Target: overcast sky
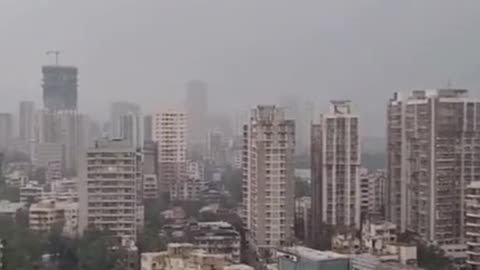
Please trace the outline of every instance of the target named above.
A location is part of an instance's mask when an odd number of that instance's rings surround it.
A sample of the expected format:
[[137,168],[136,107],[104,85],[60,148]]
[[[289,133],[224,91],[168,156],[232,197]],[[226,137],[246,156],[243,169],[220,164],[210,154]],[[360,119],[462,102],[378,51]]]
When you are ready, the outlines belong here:
[[79,84],[80,110],[104,118],[110,101],[127,100],[139,103],[148,112],[167,104],[179,103],[183,97],[186,80],[199,78],[209,82],[211,110],[223,112],[233,109],[248,108],[258,103],[275,103],[284,95],[296,95],[316,102],[326,109],[329,99],[346,98],[353,100],[362,118],[364,134],[384,136],[385,104],[393,92],[399,90],[446,87],[449,80],[453,86],[469,88],[477,97],[480,83],[480,0],[405,0],[401,1],[379,0],[324,1],[320,0],[174,0],[170,1],[152,0],[0,0],[0,111],[16,111],[18,100],[33,99],[41,104],[41,65],[54,62],[44,54],[46,50],[57,49],[62,51],[60,63],[78,66],[80,74]]

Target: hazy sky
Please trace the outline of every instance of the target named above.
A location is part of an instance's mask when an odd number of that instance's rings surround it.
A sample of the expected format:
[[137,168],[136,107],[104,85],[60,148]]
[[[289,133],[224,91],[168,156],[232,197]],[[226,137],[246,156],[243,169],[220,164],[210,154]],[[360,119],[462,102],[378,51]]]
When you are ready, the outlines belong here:
[[480,83],[480,1],[476,0],[377,0],[326,1],[318,0],[171,0],[74,0],[0,0],[0,111],[17,111],[17,101],[24,99],[41,100],[41,65],[53,62],[44,52],[51,49],[62,50],[61,63],[78,66],[80,74],[79,84],[80,110],[105,117],[109,101],[128,100],[142,104],[145,111],[152,111],[167,103],[178,103],[183,98],[185,82],[192,78],[201,78],[209,83],[212,110],[224,112],[232,108],[248,108],[257,103],[276,103],[281,96],[294,94],[316,102],[326,108],[329,99],[348,98],[354,101],[362,119],[364,134],[384,136],[385,106],[388,99],[395,90],[446,87],[449,80],[453,86],[469,88],[477,97]]

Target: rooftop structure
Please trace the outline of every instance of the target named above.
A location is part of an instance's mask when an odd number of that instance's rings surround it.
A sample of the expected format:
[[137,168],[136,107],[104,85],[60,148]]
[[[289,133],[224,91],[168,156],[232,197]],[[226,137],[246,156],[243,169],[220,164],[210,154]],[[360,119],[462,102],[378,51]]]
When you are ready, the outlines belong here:
[[0,200],[0,217],[9,217],[15,219],[18,212],[26,206],[26,204],[25,203],[17,202],[12,202],[5,200]]
[[322,269],[326,267],[332,267],[332,269],[341,270],[349,270],[349,257],[341,254],[330,251],[321,251],[301,246],[295,246],[291,247],[283,248],[276,252],[278,259],[278,269],[281,270],[310,269]]
[[141,270],[200,270],[204,269],[215,270],[223,270],[225,266],[231,265],[226,261],[225,256],[216,254],[207,254],[205,251],[196,249],[192,244],[184,243],[172,243],[168,245],[167,251],[162,252],[146,253],[141,253]]

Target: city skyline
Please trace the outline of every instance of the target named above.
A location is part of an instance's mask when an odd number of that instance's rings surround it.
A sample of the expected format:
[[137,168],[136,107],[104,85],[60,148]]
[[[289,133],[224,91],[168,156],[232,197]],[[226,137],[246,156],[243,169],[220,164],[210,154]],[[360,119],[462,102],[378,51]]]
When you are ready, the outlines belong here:
[[[398,3],[363,3],[356,1],[343,1],[309,2],[292,6],[280,1],[265,1],[261,3],[246,1],[228,4],[215,1],[194,5],[176,2],[135,4],[127,1],[114,1],[116,13],[111,13],[111,1],[102,2],[82,1],[77,3],[50,5],[38,2],[22,3],[2,2],[0,8],[0,23],[10,26],[1,29],[12,37],[0,45],[0,55],[8,69],[0,70],[5,76],[0,82],[0,94],[13,95],[14,103],[0,102],[0,106],[11,112],[16,110],[15,103],[21,100],[41,101],[41,81],[40,66],[54,63],[51,56],[44,55],[48,50],[61,50],[59,64],[79,67],[79,111],[90,112],[94,118],[107,119],[109,95],[115,95],[117,100],[128,100],[141,105],[145,112],[152,113],[163,98],[175,103],[182,100],[185,82],[192,79],[200,79],[209,83],[210,95],[224,102],[211,101],[211,111],[222,113],[233,107],[252,108],[258,103],[269,103],[270,96],[296,95],[320,104],[322,112],[326,110],[330,99],[350,99],[357,105],[360,117],[373,120],[364,123],[366,135],[371,136],[385,131],[386,118],[380,114],[391,92],[414,89],[457,87],[470,89],[478,98],[477,62],[473,56],[480,42],[471,26],[479,23],[474,11],[478,10],[480,3],[469,1],[453,2],[428,0],[413,4],[409,1]],[[63,19],[69,21],[68,26],[56,23]],[[35,38],[38,33],[43,33],[42,38]],[[83,16],[88,12],[95,12],[90,16]],[[15,46],[16,39],[23,46]],[[408,22],[402,23],[408,15]]]
[[6,38],[0,46],[0,269],[74,270],[97,269],[113,270],[295,270],[299,269],[345,270],[480,270],[480,99],[477,52],[480,43],[475,26],[480,25],[480,1],[407,0],[403,1],[252,1],[171,1],[87,0],[75,1],[0,1],[0,31]]

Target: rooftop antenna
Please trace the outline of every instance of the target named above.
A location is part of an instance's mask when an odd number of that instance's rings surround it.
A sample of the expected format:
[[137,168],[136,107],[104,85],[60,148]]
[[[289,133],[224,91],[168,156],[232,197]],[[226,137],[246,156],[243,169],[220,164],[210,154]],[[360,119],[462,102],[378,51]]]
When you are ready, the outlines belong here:
[[451,89],[452,88],[452,84],[450,79],[448,79],[447,82],[447,89]]
[[51,51],[47,51],[46,54],[49,55],[54,54],[55,56],[55,64],[58,65],[59,63],[59,59],[60,51],[56,50],[49,50]]

